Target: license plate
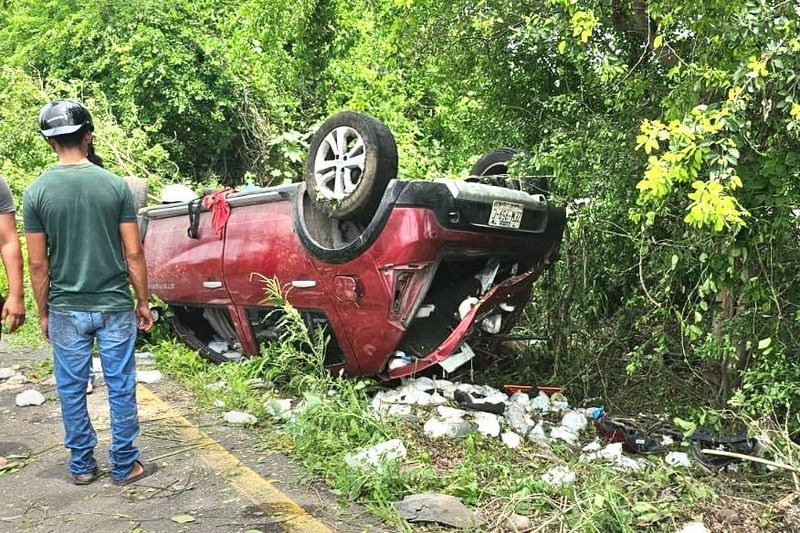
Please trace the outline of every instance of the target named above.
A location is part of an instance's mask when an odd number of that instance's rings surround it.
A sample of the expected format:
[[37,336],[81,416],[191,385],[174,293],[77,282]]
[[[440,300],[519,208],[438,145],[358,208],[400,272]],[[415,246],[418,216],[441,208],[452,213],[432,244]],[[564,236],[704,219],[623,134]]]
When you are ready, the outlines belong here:
[[520,227],[523,214],[523,205],[519,204],[501,201],[494,201],[492,207],[488,223],[491,226],[516,229]]

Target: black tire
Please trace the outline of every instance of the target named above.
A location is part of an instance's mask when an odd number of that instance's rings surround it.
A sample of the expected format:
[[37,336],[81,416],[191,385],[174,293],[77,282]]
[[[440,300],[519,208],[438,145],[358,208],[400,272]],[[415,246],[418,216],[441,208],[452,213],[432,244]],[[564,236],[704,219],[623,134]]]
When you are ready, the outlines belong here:
[[472,167],[470,172],[470,176],[477,176],[481,177],[485,176],[506,175],[508,174],[509,161],[517,154],[516,150],[509,148],[493,149],[482,156]]
[[134,206],[137,212],[141,209],[147,206],[148,200],[149,185],[146,179],[130,176],[125,176],[124,179],[127,185],[133,194]]
[[[340,112],[327,119],[320,127],[312,138],[307,158],[304,177],[309,194],[317,206],[332,217],[367,223],[372,217],[390,180],[397,176],[398,161],[396,144],[393,136],[387,127],[374,117],[356,112]],[[324,162],[334,163],[336,156],[326,137],[338,128],[352,128],[363,141],[363,171],[359,168],[353,168],[350,175],[358,173],[351,181],[357,181],[353,190],[340,199],[330,198],[330,187],[326,185],[328,194],[317,186],[315,166],[319,158]],[[355,159],[362,152],[349,156]]]

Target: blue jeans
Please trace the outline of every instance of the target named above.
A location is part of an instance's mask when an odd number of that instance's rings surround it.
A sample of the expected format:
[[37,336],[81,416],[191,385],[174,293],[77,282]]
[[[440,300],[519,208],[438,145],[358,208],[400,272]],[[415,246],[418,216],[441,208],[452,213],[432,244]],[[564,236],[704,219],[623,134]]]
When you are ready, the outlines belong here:
[[86,398],[86,389],[90,374],[93,345],[96,338],[107,389],[110,409],[112,441],[109,456],[112,479],[124,479],[129,474],[140,454],[134,443],[139,433],[139,423],[137,410],[134,348],[137,330],[137,322],[133,311],[115,312],[90,312],[50,309],[48,331],[54,355],[56,385],[61,404],[63,422],[65,429],[65,446],[71,451],[70,470],[75,475],[91,473],[97,467],[93,454],[97,441],[96,433],[89,419]]

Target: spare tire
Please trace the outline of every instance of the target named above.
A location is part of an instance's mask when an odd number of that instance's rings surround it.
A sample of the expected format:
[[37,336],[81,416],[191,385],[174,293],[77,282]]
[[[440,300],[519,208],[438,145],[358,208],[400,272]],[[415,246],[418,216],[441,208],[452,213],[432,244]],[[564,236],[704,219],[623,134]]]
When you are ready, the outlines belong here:
[[146,179],[130,176],[125,176],[124,179],[127,185],[133,194],[134,206],[137,212],[141,209],[147,206],[148,200],[149,185]]
[[330,216],[361,222],[368,222],[374,214],[389,181],[397,176],[398,161],[396,144],[393,136],[387,127],[375,118],[365,114],[353,112],[340,112],[327,119],[312,137],[307,159],[304,178],[310,195],[317,206]]
[[484,176],[507,175],[509,168],[509,163],[513,157],[517,154],[516,150],[509,148],[493,149],[481,157],[472,167],[470,174],[472,176]]

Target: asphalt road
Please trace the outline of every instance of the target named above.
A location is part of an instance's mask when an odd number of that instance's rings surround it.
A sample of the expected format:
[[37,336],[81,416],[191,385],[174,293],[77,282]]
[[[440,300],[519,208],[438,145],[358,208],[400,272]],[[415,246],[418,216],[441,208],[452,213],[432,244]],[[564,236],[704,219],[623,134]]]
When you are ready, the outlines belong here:
[[[193,396],[166,378],[155,384],[140,387],[138,395],[142,431],[138,443],[145,461],[155,457],[160,471],[136,484],[122,488],[112,485],[107,474],[88,486],[76,486],[70,483],[58,399],[50,376],[41,376],[39,381],[18,386],[0,382],[0,455],[22,464],[18,471],[0,473],[0,532],[117,533],[223,532],[344,531],[387,531],[363,508],[342,502],[282,454],[267,450],[253,432],[225,425],[217,414],[196,409]],[[108,469],[107,456],[110,437],[106,387],[99,385],[88,398],[89,411],[99,439],[96,455],[102,469]],[[51,358],[49,351],[17,349],[0,342],[0,367],[17,366],[30,377],[37,361]],[[30,388],[38,389],[48,399],[42,406],[16,407],[16,394]]]

